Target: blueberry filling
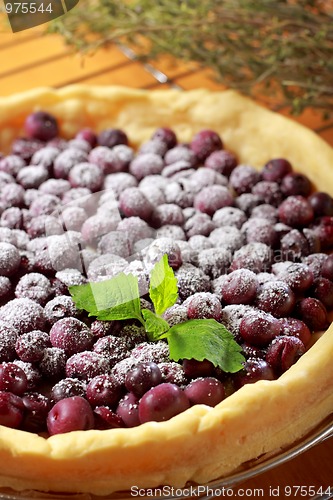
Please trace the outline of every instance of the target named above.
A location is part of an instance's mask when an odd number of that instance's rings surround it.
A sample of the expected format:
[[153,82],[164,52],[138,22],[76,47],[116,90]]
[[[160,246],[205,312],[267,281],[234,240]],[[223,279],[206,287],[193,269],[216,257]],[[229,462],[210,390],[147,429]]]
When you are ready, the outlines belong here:
[[[333,258],[328,254],[333,245],[333,200],[328,193],[315,192],[309,178],[297,172],[286,158],[270,159],[259,172],[250,165],[239,164],[235,155],[226,150],[218,134],[210,130],[199,131],[189,144],[179,144],[175,132],[166,127],[157,129],[137,152],[132,149],[126,133],[117,129],[107,129],[98,134],[84,128],[71,141],[60,138],[56,119],[45,111],[28,115],[25,123],[26,137],[16,139],[9,154],[0,159],[0,424],[47,436],[76,430],[134,427],[149,421],[165,421],[196,404],[214,406],[244,385],[261,379],[274,380],[293,365],[311,344],[313,332],[327,329],[328,313],[333,307]],[[68,286],[104,280],[121,272],[137,276],[143,308],[149,309],[149,271],[164,253],[178,279],[179,300],[163,314],[171,327],[192,319],[214,319],[227,327],[241,347],[245,359],[242,370],[234,374],[226,373],[208,360],[184,359],[177,363],[171,360],[166,341],[150,342],[142,325],[135,321],[100,321],[77,309],[68,291]]]

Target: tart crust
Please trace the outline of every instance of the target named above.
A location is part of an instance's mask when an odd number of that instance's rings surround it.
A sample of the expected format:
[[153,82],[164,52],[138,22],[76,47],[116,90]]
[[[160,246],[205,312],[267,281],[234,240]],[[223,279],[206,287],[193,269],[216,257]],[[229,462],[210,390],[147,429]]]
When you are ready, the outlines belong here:
[[[0,426],[0,486],[18,490],[29,489],[58,492],[87,492],[99,495],[105,495],[120,490],[128,490],[133,486],[150,488],[166,484],[181,488],[188,481],[204,483],[232,473],[245,462],[291,444],[309,432],[333,412],[333,326],[330,327],[296,364],[275,381],[262,381],[245,386],[213,408],[198,405],[164,423],[150,422],[135,428],[123,429],[79,431],[57,435],[48,438]],[[25,116],[32,111],[42,109],[50,112],[58,118],[62,135],[70,137],[83,127],[90,126],[97,130],[112,126],[124,129],[135,146],[148,139],[156,127],[171,126],[182,141],[187,141],[198,130],[209,127],[220,133],[226,148],[235,152],[241,162],[260,167],[268,160],[275,157],[287,157],[298,171],[306,173],[318,189],[333,193],[333,150],[311,131],[291,120],[269,111],[233,91],[215,92],[200,90],[183,92],[174,90],[142,91],[116,87],[98,87],[72,86],[57,91],[44,88],[0,99],[0,149],[6,151],[11,141],[21,133]]]

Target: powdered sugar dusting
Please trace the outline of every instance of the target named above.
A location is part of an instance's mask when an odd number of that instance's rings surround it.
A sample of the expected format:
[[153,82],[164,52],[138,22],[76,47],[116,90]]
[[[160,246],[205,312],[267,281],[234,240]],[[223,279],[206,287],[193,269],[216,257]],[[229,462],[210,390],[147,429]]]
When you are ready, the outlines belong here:
[[252,306],[246,305],[227,305],[222,310],[222,314],[221,321],[232,334],[236,337],[239,335],[239,326],[242,319],[247,313],[254,310]]
[[169,348],[167,343],[163,341],[157,341],[159,342],[152,343],[146,342],[142,343],[135,347],[132,351],[131,356],[140,362],[144,362],[153,361],[157,363],[165,362],[169,360]]
[[0,319],[4,321],[21,333],[25,333],[32,330],[43,330],[45,322],[44,312],[42,307],[34,301],[28,298],[18,298],[10,301],[0,308]]

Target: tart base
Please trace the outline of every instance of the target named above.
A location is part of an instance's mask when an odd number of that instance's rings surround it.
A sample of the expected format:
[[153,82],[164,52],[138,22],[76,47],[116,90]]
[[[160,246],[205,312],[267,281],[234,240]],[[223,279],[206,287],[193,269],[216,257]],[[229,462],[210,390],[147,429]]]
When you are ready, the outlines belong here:
[[[149,422],[133,429],[123,429],[80,431],[45,438],[22,431],[0,427],[0,486],[21,490],[29,489],[58,492],[84,492],[103,495],[137,486],[141,488],[168,485],[181,488],[189,481],[205,483],[232,473],[245,462],[291,444],[312,430],[333,411],[333,364],[333,325],[298,362],[276,381],[261,381],[244,387],[213,408],[198,405],[164,423]],[[83,127],[90,126],[98,130],[111,126],[125,129],[134,145],[146,140],[158,126],[171,126],[182,141],[187,141],[197,130],[210,127],[220,133],[226,147],[236,153],[240,161],[260,167],[272,157],[287,157],[298,171],[306,173],[319,190],[333,191],[333,150],[312,132],[290,120],[266,110],[233,91],[213,92],[202,90],[183,92],[170,90],[148,92],[117,88],[73,86],[60,90],[40,89],[0,100],[0,148],[6,150],[12,139],[21,133],[25,116],[33,110],[41,109],[51,112],[59,119],[62,134],[67,138]]]

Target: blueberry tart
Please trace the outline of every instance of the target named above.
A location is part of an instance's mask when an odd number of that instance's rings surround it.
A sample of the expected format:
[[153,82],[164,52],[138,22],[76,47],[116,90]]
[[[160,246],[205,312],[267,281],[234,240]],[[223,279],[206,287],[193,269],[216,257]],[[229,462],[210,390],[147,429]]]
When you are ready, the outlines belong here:
[[0,366],[0,486],[5,489],[68,493],[85,492],[103,496],[132,487],[149,488],[165,485],[183,487],[188,482],[203,483],[232,474],[250,460],[285,448],[311,431],[333,412],[333,333],[329,318],[333,305],[333,168],[333,150],[312,132],[293,121],[265,109],[233,91],[145,91],[120,88],[73,86],[58,90],[44,88],[0,99]]

